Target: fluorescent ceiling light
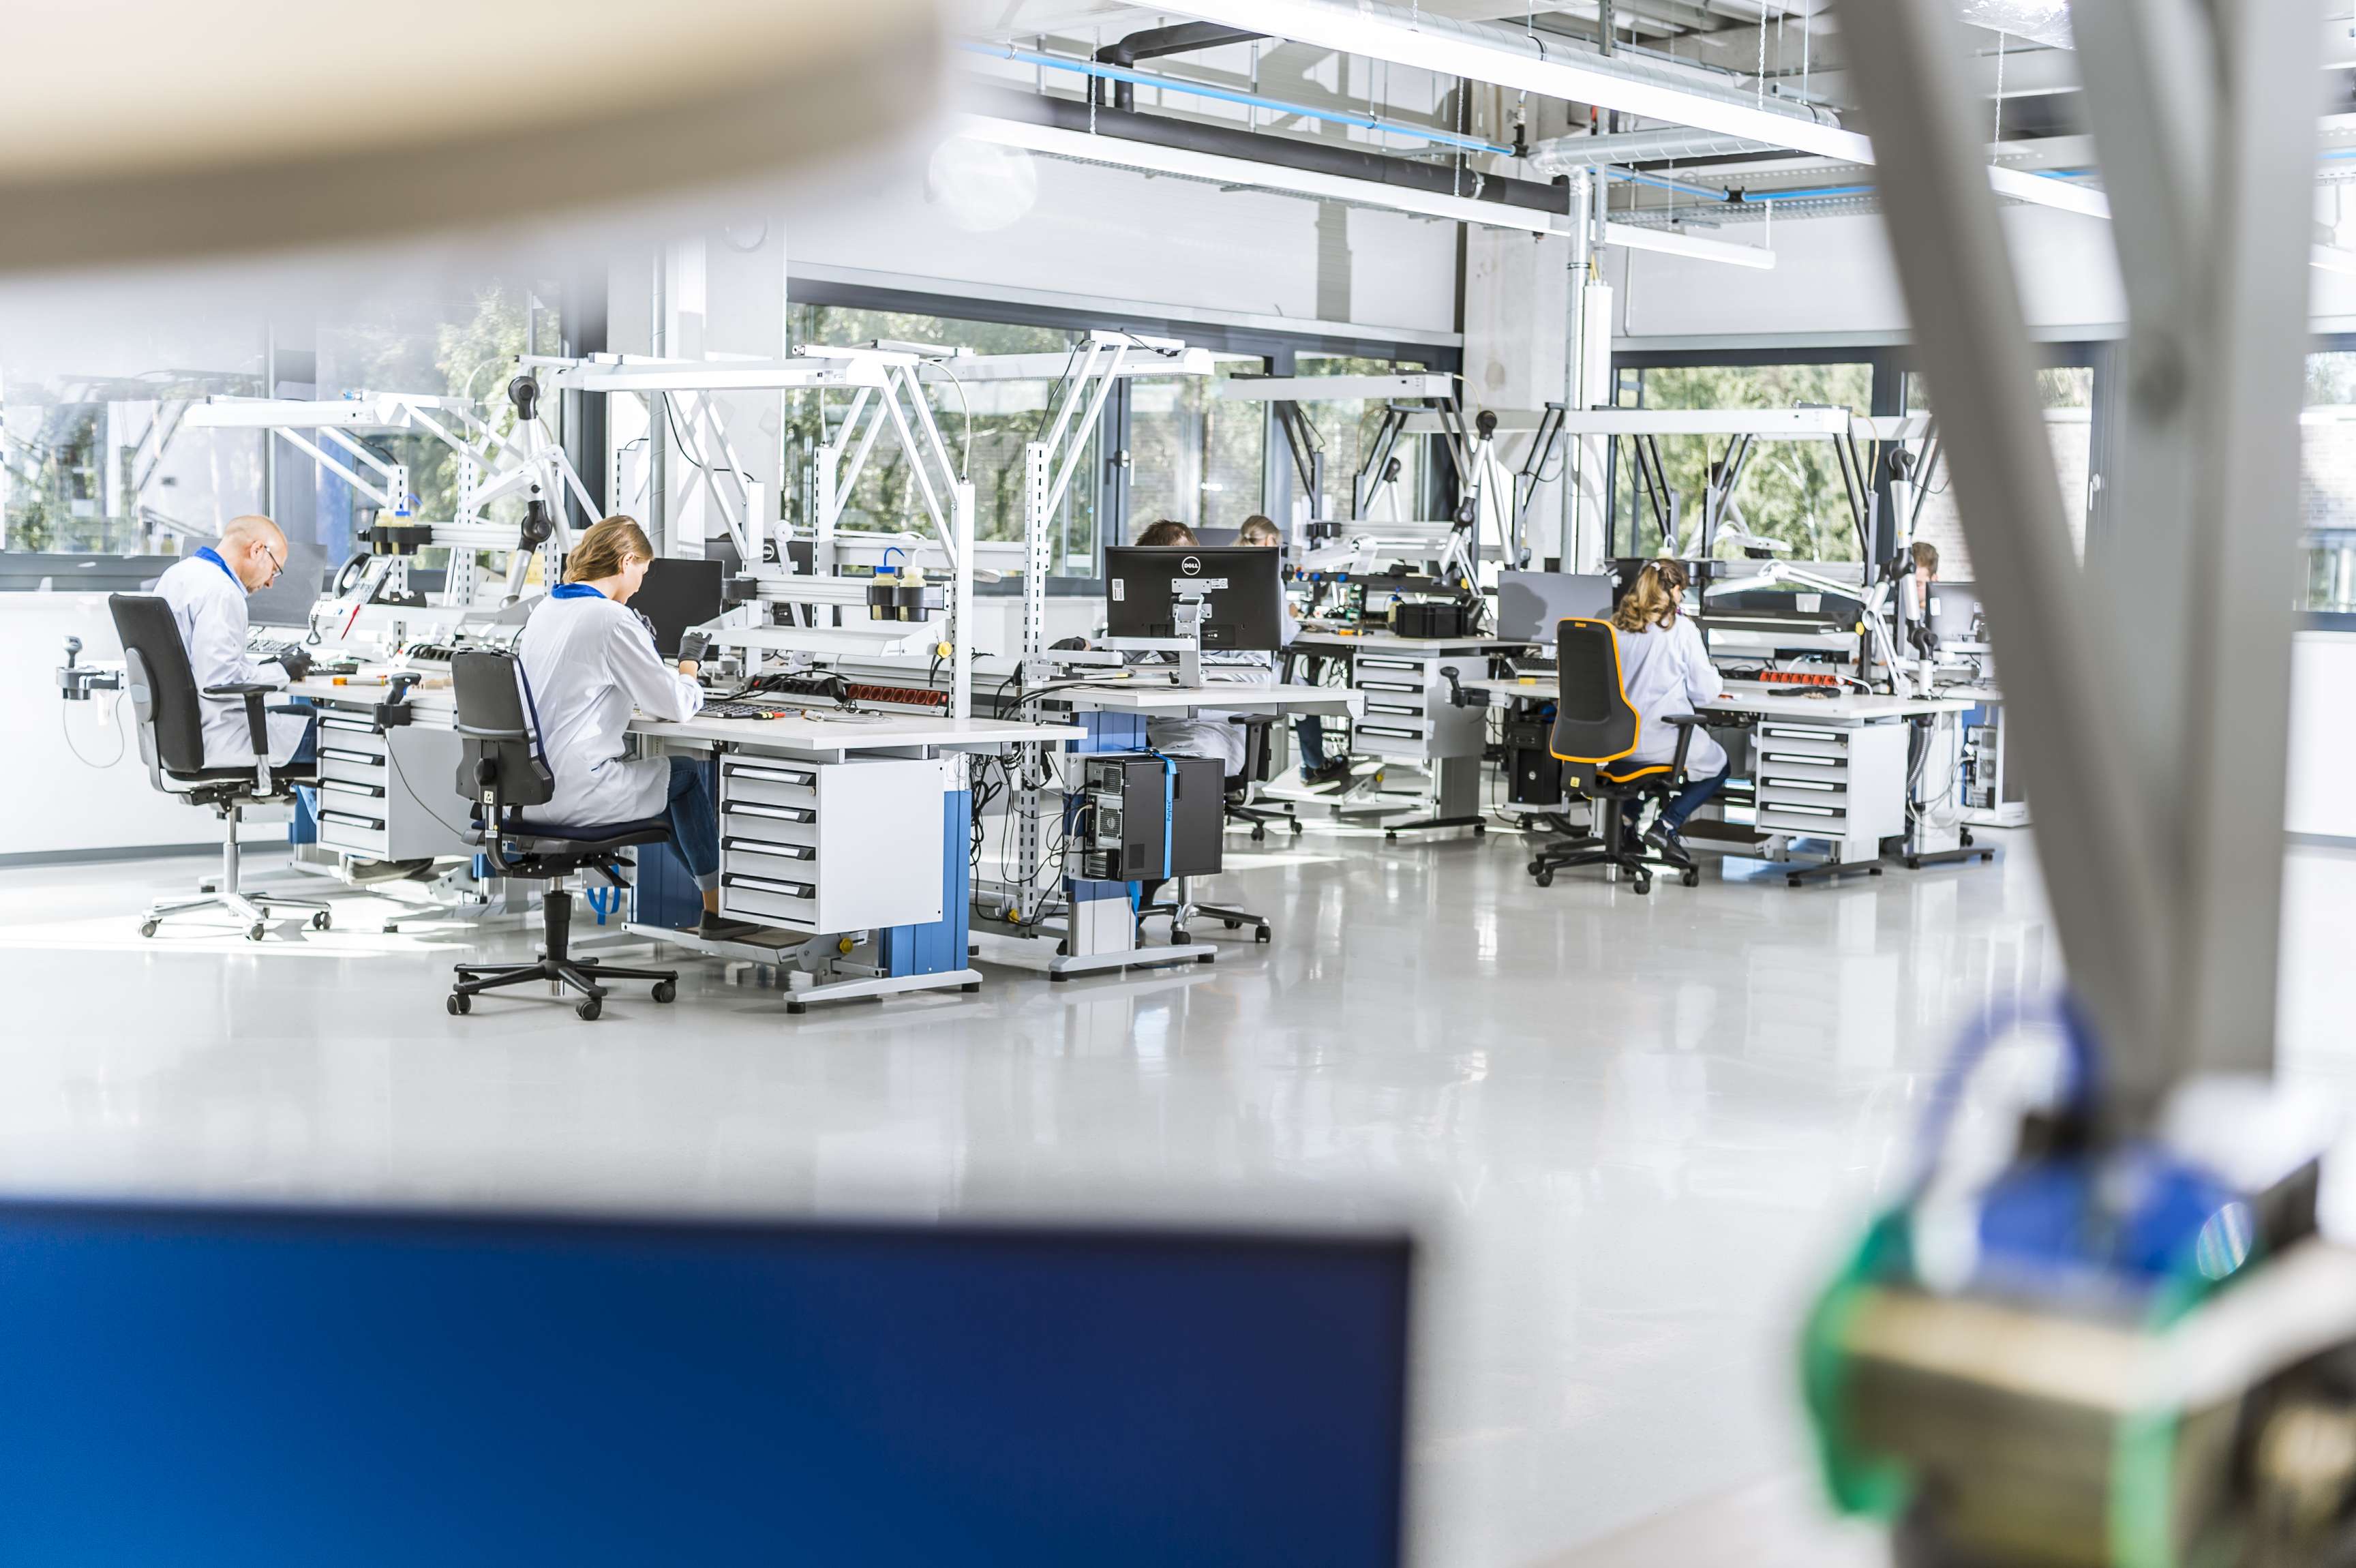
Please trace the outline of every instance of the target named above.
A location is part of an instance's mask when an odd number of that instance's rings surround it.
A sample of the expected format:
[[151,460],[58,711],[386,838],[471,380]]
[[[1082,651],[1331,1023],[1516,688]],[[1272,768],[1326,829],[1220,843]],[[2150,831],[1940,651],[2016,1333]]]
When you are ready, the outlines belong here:
[[[1569,215],[1428,192],[1251,160],[990,116],[962,114],[954,123],[957,134],[1044,155],[1408,212],[1429,217],[1545,234],[1568,232]],[[1604,242],[1758,268],[1773,268],[1775,256],[1768,250],[1609,222]]]
[[[1876,159],[1869,138],[1859,134],[1655,82],[1631,80],[1582,63],[1578,56],[1546,58],[1485,43],[1455,27],[1424,27],[1417,16],[1354,0],[1347,5],[1326,0],[1183,0],[1178,13],[1317,47],[1593,105],[1869,166]],[[2058,180],[1990,167],[1990,187],[2016,199],[2104,218],[2109,211],[2101,193]]]
[[1674,231],[1606,222],[1603,236],[1604,243],[1765,270],[1772,270],[1776,263],[1774,252],[1759,247],[1703,239]]

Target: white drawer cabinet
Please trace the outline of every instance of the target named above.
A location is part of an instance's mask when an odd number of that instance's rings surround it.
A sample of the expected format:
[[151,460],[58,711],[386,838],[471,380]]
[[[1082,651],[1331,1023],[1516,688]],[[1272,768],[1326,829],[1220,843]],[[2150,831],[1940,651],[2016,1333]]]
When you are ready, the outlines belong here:
[[317,721],[319,842],[323,846],[373,860],[411,860],[470,855],[477,851],[468,835],[470,804],[455,783],[462,753],[462,738],[448,730],[413,725],[380,732],[369,720],[349,713],[327,712]]
[[1871,859],[1879,853],[1879,841],[1905,832],[1905,778],[1908,726],[1901,722],[1841,725],[1771,721],[1759,725],[1751,749],[1759,829],[1839,842],[1841,860]]
[[819,764],[732,755],[721,763],[721,904],[723,914],[816,935],[933,922],[943,918],[944,798],[950,783],[950,764],[944,760],[884,758]]

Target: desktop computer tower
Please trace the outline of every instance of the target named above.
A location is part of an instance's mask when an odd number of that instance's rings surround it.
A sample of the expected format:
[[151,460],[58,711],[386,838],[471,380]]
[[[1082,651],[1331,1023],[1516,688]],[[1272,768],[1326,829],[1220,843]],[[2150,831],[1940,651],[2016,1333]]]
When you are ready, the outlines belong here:
[[1509,805],[1551,811],[1563,802],[1563,779],[1561,762],[1550,753],[1550,724],[1539,719],[1512,719],[1503,725]]
[[1215,758],[1172,757],[1141,754],[1095,754],[1083,757],[1078,875],[1091,881],[1130,881],[1209,875],[1221,869],[1225,769]]

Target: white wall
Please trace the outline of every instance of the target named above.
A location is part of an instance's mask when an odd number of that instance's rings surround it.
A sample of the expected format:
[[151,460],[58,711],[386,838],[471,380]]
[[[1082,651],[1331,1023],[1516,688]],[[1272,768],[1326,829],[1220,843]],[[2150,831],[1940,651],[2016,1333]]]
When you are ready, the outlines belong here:
[[[1312,200],[1035,157],[1036,199],[1021,216],[988,232],[958,225],[1007,218],[1012,206],[981,214],[928,199],[921,170],[793,225],[787,240],[793,263],[936,280],[948,292],[961,285],[1052,292],[1160,306],[1314,321],[1339,294],[1330,270],[1321,296],[1319,204]],[[1329,243],[1324,264],[1346,267],[1346,321],[1371,328],[1454,329],[1456,225],[1384,212],[1347,209],[1345,263]]]
[[2294,649],[2291,746],[2285,822],[2287,832],[2356,840],[2356,795],[2349,782],[2356,777],[2356,723],[2351,723],[2351,694],[2356,694],[2356,634],[2311,632],[2298,635]]
[[[64,638],[73,634],[84,640],[80,661],[120,664],[121,651],[102,593],[0,593],[0,736],[5,736],[6,766],[0,768],[0,855],[68,853],[219,843],[220,825],[209,811],[198,810],[153,789],[137,750],[127,707],[109,724],[99,722],[120,699],[102,696],[86,704],[67,704],[58,694],[53,671],[62,662]],[[241,837],[284,842],[285,808],[254,811]]]

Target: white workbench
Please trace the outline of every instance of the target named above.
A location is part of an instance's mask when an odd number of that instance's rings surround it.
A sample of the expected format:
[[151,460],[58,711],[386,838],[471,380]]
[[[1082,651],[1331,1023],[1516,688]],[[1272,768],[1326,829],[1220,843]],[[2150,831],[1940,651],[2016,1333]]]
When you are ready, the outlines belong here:
[[1048,700],[1065,702],[1076,708],[1161,714],[1183,713],[1201,708],[1234,712],[1356,716],[1363,709],[1364,694],[1352,689],[1301,684],[1244,682],[1208,683],[1190,687],[1135,680],[1078,685],[1055,692]]
[[[1827,696],[1807,695],[1738,682],[1734,689],[1696,707],[1706,717],[1751,725],[1754,732],[1751,772],[1755,800],[1755,828],[1775,843],[1794,837],[1830,843],[1831,857],[1820,865],[1786,873],[1794,885],[1809,875],[1836,875],[1843,866],[1877,871],[1882,840],[1911,835],[1908,719],[1943,715],[1951,720],[1977,704],[1954,697],[1914,697],[1848,693]],[[1552,702],[1559,693],[1556,678],[1541,676],[1469,680],[1464,686],[1509,701]],[[1926,847],[1914,832],[1904,858],[1909,865],[1987,851]],[[1958,763],[1951,746],[1942,748],[1950,768]]]

